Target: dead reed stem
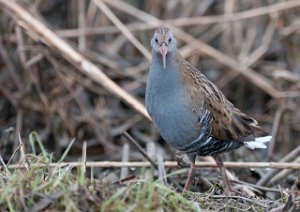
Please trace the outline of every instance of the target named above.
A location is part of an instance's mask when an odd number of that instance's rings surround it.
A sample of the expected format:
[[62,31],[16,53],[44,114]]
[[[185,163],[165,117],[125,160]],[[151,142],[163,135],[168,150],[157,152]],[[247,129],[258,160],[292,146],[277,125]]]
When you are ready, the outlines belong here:
[[[300,163],[277,162],[224,162],[224,166],[227,168],[262,168],[283,169],[300,169]],[[149,162],[132,162],[110,161],[100,161],[94,162],[88,161],[85,163],[86,167],[111,168],[134,167],[149,167],[154,166]],[[83,162],[62,162],[60,163],[38,164],[31,164],[32,167],[55,167],[70,166],[74,167],[81,166]],[[204,162],[196,161],[196,167],[207,168],[217,168],[216,162]],[[175,161],[165,161],[164,164],[165,167],[172,168],[178,167],[177,162]],[[6,166],[10,169],[15,169],[24,168],[24,166],[19,164],[13,164]]]

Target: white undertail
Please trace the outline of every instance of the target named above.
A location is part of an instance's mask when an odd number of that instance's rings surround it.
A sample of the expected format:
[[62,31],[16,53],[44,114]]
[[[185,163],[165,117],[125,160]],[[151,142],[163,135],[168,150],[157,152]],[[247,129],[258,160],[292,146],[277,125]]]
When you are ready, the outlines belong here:
[[253,141],[245,142],[244,145],[249,148],[253,150],[256,149],[262,149],[267,148],[266,144],[264,143],[270,142],[272,140],[272,136],[263,136],[265,137],[261,137],[255,138],[255,141]]

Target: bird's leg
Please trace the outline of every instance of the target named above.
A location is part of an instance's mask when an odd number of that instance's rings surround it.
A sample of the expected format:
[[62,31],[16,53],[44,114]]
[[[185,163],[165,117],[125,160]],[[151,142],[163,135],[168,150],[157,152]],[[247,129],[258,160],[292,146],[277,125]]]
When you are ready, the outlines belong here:
[[243,193],[233,188],[231,183],[228,178],[225,167],[224,166],[222,158],[218,155],[214,155],[211,157],[213,157],[216,162],[216,163],[218,166],[222,175],[225,185],[225,195],[228,197],[229,192],[232,192],[239,195],[243,195]]
[[188,156],[190,160],[190,168],[188,173],[188,177],[185,183],[185,185],[183,189],[182,193],[184,193],[188,191],[191,185],[193,176],[196,168],[195,163],[196,155],[192,155],[194,156]]
[[222,158],[218,155],[213,155],[214,160],[215,160],[217,165],[219,168],[225,184],[225,192],[226,196],[228,195],[229,191],[234,191],[234,189],[233,189],[229,180],[226,173],[226,170],[225,170]]
[[188,173],[188,177],[187,179],[184,187],[182,193],[184,193],[188,191],[191,185],[193,176],[195,171],[196,165],[195,167],[195,163],[191,162],[190,163],[190,168]]
[[190,168],[186,182],[184,187],[183,192],[184,193],[188,190],[192,182],[192,178],[194,174],[196,166],[195,168],[195,164],[196,156],[198,153],[199,149],[197,149],[198,144],[202,142],[206,142],[207,138],[208,140],[211,132],[211,126],[212,118],[211,113],[207,110],[205,110],[205,111],[199,122],[200,126],[201,126],[200,135],[195,141],[191,142],[191,144],[188,149],[180,149],[187,154],[190,161]]

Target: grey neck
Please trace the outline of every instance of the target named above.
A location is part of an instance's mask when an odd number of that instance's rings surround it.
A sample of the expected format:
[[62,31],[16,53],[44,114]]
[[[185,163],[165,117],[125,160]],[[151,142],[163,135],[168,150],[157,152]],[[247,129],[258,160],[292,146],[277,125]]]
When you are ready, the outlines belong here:
[[164,70],[161,55],[156,53],[157,52],[153,52],[153,56],[151,64],[149,76],[152,80],[151,84],[153,85],[152,89],[157,90],[157,92],[159,92],[163,95],[167,95],[172,94],[173,96],[175,91],[176,93],[180,87],[180,80],[179,69],[178,64],[176,60],[177,52],[172,52],[166,55],[166,67]]
[[[177,64],[176,60],[177,56],[177,50],[173,51],[175,52],[171,52],[166,55],[166,69],[164,70],[169,70],[175,68],[177,67],[175,67]],[[157,64],[161,66],[161,69],[163,69],[163,64],[161,55],[153,50],[152,51],[152,64]],[[157,68],[159,68],[158,66]]]

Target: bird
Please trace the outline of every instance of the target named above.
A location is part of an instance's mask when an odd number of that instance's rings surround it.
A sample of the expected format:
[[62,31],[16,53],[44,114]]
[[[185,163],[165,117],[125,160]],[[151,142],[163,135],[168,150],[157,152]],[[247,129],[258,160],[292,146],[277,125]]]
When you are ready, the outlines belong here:
[[155,31],[151,40],[152,56],[150,67],[147,80],[145,95],[145,104],[147,111],[160,135],[167,143],[175,149],[184,153],[188,156],[190,169],[182,192],[185,192],[189,189],[195,169],[195,161],[197,156],[212,156],[215,160],[223,176],[225,185],[231,190],[231,187],[227,178],[222,159],[219,154],[233,150],[243,146],[253,149],[260,149],[267,148],[266,142],[271,141],[272,137],[260,126],[256,120],[237,109],[225,96],[218,87],[209,80],[206,77],[201,71],[182,57],[177,48],[176,40],[171,31],[167,26],[160,26]]

